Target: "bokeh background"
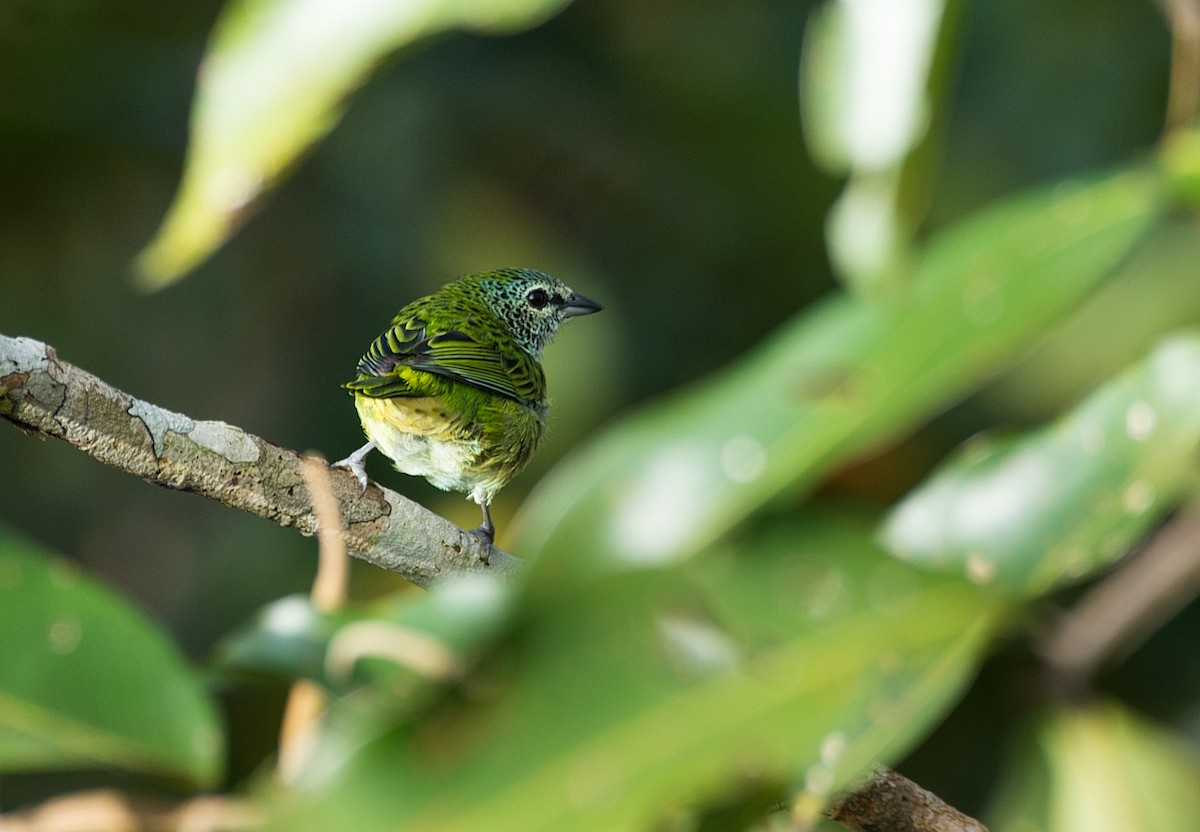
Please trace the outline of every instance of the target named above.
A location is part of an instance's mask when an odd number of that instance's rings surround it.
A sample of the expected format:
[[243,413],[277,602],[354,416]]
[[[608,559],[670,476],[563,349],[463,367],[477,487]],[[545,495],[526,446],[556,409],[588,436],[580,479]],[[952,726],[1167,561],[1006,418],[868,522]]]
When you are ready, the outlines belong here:
[[[0,1],[0,332],[46,340],[64,357],[132,394],[196,418],[227,421],[284,446],[342,457],[362,442],[351,400],[341,389],[361,352],[403,303],[462,273],[504,265],[538,266],[606,304],[604,313],[567,328],[546,356],[554,407],[549,440],[529,470],[500,496],[495,512],[501,532],[539,475],[590,432],[622,412],[715,371],[836,284],[823,241],[825,217],[841,183],[816,169],[806,148],[796,82],[809,2],[579,0],[541,27],[510,37],[447,34],[396,55],[354,98],[345,117],[230,243],[180,284],[150,295],[133,289],[131,263],[158,226],[179,182],[196,71],[220,2],[174,0]],[[922,171],[928,209],[920,233],[929,234],[1000,195],[1146,155],[1163,128],[1171,39],[1156,4],[1129,0],[1004,1],[959,4],[945,106]],[[214,640],[270,599],[308,587],[314,569],[315,543],[219,505],[145,485],[61,444],[35,442],[5,427],[0,430],[0,522],[79,561],[167,625],[190,655],[203,659]],[[1159,268],[1153,286],[1118,280],[1090,310],[1086,334],[1112,327],[1105,342],[1064,340],[878,459],[842,473],[829,489],[881,505],[918,479],[943,452],[985,425],[1027,424],[1046,418],[1169,324],[1200,320],[1194,270]],[[915,778],[967,809],[978,807],[998,760],[999,715],[1015,706],[1008,665],[1022,658],[1001,653],[948,724],[908,764]],[[235,781],[271,751],[282,688],[228,696]],[[1178,664],[1178,652],[1199,616],[1193,608],[1132,659],[1138,670],[1109,680],[1157,678],[1143,666],[1165,661],[1200,684],[1200,664]],[[475,524],[475,506],[391,471],[379,456],[368,465],[373,476],[466,526]],[[1155,715],[1200,726],[1200,716],[1162,690],[1123,690]],[[398,578],[359,567],[352,588],[360,598],[397,587]],[[1169,231],[1154,255],[1185,265],[1196,252],[1172,245]],[[38,791],[30,778],[3,778],[9,796]]]

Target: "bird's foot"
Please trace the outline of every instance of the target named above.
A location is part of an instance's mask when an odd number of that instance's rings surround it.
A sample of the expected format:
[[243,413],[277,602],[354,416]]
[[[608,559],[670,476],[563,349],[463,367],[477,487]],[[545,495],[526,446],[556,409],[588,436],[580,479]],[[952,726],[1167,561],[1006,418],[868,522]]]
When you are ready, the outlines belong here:
[[376,447],[376,443],[372,440],[347,457],[331,464],[331,467],[343,468],[351,471],[355,476],[364,494],[368,484],[368,479],[365,469],[365,457]]
[[360,486],[362,492],[365,493],[368,483],[368,479],[363,462],[359,459],[355,459],[352,457],[348,457],[331,464],[331,467],[347,469],[354,474]]
[[490,556],[494,538],[494,529],[486,528],[482,525],[481,526],[467,533],[480,541],[482,545],[482,552],[480,560],[485,565],[490,565]]
[[492,520],[488,504],[489,498],[481,491],[477,491],[471,496],[481,508],[482,514],[482,521],[479,527],[469,533],[484,543],[483,553],[481,560],[487,566],[490,562],[490,555],[495,535],[495,526]]

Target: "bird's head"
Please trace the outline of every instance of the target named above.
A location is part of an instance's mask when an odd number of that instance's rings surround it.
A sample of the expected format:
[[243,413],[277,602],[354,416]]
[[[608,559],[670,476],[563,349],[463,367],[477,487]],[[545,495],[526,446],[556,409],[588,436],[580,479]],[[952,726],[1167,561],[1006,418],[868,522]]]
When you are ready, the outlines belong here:
[[563,283],[544,273],[529,269],[502,269],[475,276],[487,302],[493,311],[507,326],[514,339],[526,352],[539,359],[545,346],[551,341],[563,322],[569,318],[601,311],[601,305],[594,300],[575,293]]

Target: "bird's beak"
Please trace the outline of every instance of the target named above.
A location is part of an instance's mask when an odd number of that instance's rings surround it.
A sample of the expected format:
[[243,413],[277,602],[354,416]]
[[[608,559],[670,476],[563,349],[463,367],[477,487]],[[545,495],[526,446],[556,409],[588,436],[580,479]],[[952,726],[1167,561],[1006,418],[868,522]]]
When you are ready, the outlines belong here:
[[578,316],[586,315],[601,311],[603,307],[597,302],[585,296],[573,293],[563,308],[563,315],[568,318]]

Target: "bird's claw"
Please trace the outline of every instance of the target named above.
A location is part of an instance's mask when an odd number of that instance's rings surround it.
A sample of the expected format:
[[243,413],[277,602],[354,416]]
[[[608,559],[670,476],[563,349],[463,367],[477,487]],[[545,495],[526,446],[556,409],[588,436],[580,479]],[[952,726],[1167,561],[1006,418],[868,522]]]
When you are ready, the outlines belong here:
[[361,492],[365,493],[368,483],[368,479],[365,469],[365,458],[377,445],[376,440],[371,440],[346,458],[333,463],[330,467],[338,467],[350,470],[355,476],[361,488]]
[[365,470],[365,466],[361,458],[355,458],[353,455],[344,459],[338,461],[331,464],[331,467],[346,469],[353,473],[360,485],[361,493],[365,493],[368,483],[368,477]]
[[468,532],[468,534],[480,541],[482,545],[482,553],[480,559],[484,565],[489,565],[491,550],[493,546],[494,536],[494,531],[481,526]]

